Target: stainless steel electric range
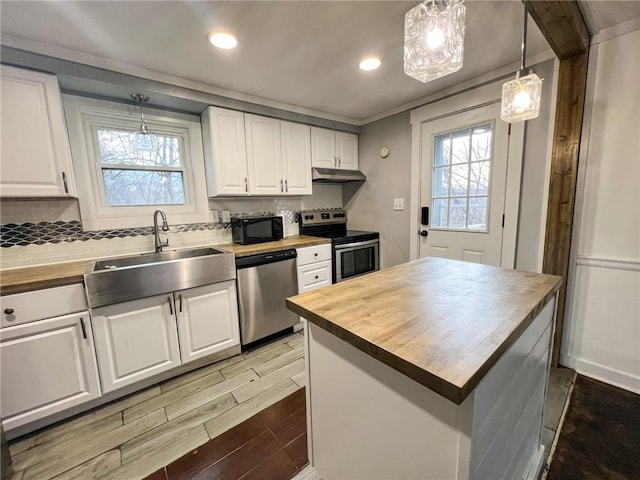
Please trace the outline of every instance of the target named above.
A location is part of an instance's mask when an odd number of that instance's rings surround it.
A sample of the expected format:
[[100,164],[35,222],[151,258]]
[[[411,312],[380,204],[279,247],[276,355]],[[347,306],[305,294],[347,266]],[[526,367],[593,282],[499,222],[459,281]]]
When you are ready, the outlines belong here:
[[347,230],[347,215],[345,209],[318,209],[300,211],[300,234],[332,238],[333,284],[368,273],[379,270],[379,232]]

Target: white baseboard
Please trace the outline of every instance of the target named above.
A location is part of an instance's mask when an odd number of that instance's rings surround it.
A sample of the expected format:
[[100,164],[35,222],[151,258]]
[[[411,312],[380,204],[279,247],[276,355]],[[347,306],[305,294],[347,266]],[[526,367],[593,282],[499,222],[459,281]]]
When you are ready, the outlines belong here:
[[561,354],[559,363],[564,366],[575,369],[579,373],[584,375],[590,377],[635,393],[640,394],[640,377],[608,367],[571,355],[565,354]]

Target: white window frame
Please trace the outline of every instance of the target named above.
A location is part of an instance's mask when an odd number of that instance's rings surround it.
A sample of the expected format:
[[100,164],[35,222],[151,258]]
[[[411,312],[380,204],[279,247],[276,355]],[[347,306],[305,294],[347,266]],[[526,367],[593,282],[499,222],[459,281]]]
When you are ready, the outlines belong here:
[[209,221],[208,200],[206,191],[202,135],[200,117],[145,108],[145,121],[152,132],[180,137],[181,152],[184,169],[183,179],[185,192],[185,205],[163,205],[110,206],[106,204],[102,171],[102,164],[97,137],[97,129],[137,130],[140,124],[139,107],[131,105],[64,94],[63,101],[70,140],[74,170],[76,177],[82,222],[84,230],[95,230],[151,226],[153,213],[157,208],[165,211],[171,224],[199,223]]

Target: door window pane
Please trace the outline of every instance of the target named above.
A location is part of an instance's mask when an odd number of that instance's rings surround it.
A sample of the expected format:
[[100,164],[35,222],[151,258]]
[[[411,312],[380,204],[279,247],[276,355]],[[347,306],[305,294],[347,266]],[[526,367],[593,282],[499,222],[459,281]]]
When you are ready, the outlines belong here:
[[493,124],[487,124],[437,135],[434,139],[434,163],[432,173],[432,228],[488,232],[489,195],[493,140]]

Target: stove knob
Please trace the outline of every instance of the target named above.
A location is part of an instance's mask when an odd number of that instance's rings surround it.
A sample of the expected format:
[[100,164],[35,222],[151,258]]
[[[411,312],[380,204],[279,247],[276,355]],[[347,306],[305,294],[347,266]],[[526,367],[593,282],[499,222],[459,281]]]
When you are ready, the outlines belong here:
[[309,215],[305,215],[304,218],[305,220],[309,220]]
[[314,218],[314,215],[310,215],[309,218],[311,220],[315,219]]

